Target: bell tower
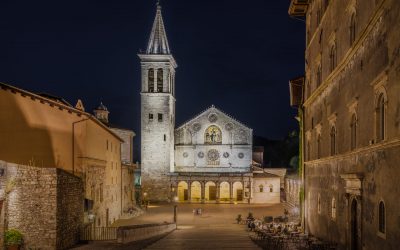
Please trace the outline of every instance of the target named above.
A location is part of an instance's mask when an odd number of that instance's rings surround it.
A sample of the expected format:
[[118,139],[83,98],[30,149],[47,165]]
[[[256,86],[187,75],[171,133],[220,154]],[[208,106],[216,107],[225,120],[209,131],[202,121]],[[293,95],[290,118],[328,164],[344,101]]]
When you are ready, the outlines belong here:
[[175,69],[177,65],[170,51],[162,16],[161,7],[157,2],[157,7],[156,14],[147,47],[146,52],[138,54],[141,62],[141,150],[141,167],[142,189],[146,195],[145,199],[152,201],[167,201],[170,197],[170,189],[169,174],[173,171],[174,165],[174,138],[175,116]]

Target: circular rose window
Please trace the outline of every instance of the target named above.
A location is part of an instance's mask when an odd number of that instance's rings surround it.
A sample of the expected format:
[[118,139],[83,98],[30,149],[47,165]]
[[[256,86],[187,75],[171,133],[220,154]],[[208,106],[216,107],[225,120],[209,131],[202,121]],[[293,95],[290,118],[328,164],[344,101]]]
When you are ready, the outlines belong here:
[[208,151],[207,156],[210,161],[217,161],[220,157],[219,152],[217,150],[213,149],[212,149]]
[[224,152],[223,154],[224,158],[228,158],[229,157],[229,153],[228,152]]
[[218,118],[216,114],[212,113],[213,114],[210,114],[208,118],[210,122],[216,122]]
[[240,159],[244,158],[244,154],[242,152],[238,154],[238,156]]

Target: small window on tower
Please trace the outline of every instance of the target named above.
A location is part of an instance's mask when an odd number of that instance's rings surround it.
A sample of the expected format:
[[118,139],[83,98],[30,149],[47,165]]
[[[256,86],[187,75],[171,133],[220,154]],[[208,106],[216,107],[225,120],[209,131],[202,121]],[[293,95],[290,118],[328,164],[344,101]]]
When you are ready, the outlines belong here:
[[166,141],[166,134],[164,134],[164,141]]
[[153,119],[153,114],[150,113],[149,116],[149,120],[152,121]]
[[158,121],[161,122],[163,121],[163,114],[159,113],[158,114]]

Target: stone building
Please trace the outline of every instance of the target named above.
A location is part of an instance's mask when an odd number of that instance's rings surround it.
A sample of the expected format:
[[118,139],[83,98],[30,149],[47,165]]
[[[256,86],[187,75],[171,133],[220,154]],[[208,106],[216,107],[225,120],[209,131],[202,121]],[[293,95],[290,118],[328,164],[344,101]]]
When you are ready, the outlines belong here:
[[0,148],[0,159],[10,163],[40,167],[55,167],[82,178],[84,185],[85,222],[88,222],[89,214],[95,215],[96,226],[107,226],[119,218],[123,212],[122,193],[124,186],[122,182],[123,172],[121,160],[121,146],[122,140],[118,135],[89,113],[85,112],[81,100],[75,108],[63,100],[55,97],[38,95],[0,82],[0,139],[6,146]]
[[135,194],[134,175],[135,175],[134,171],[137,167],[133,160],[133,140],[136,135],[132,130],[117,127],[109,122],[109,115],[110,113],[106,106],[101,102],[100,105],[94,110],[94,114],[97,119],[110,128],[110,130],[120,137],[123,141],[120,148],[121,160],[121,178],[122,182],[121,189],[121,202],[122,210],[123,214],[127,214],[128,211],[133,208],[136,203]]
[[19,230],[23,235],[24,245],[24,249],[41,249],[45,250],[62,249],[67,249],[79,242],[79,234],[83,221],[83,215],[84,211],[83,202],[83,184],[82,179],[63,170],[55,168],[46,168],[13,164],[0,161],[0,203],[4,205],[0,210],[0,249],[3,249],[3,243],[4,230],[8,228],[14,228]]
[[[170,50],[161,12],[161,6],[158,5],[156,14],[146,52],[139,55],[141,61],[142,77],[141,102],[141,169],[142,191],[146,199],[154,201],[170,201],[176,197],[182,202],[235,202],[280,203],[280,178],[272,174],[265,174],[261,168],[261,173],[253,173],[252,144],[253,133],[251,129],[213,106],[179,127],[175,129],[175,70],[177,65]],[[253,183],[257,184],[256,188]]]
[[305,225],[308,232],[322,239],[338,243],[338,249],[397,249],[400,237],[400,208],[398,200],[400,188],[397,184],[400,173],[397,167],[400,160],[400,21],[400,1],[394,0],[319,0],[309,1],[291,0],[289,14],[293,16],[304,16],[306,25],[305,79],[302,91],[300,108],[303,114],[304,181]]

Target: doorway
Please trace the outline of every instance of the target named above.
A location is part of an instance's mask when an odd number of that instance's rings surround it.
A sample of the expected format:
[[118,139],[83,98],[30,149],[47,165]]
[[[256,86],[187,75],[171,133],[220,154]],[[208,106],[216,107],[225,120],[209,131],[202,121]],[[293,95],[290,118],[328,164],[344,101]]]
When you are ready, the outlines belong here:
[[359,238],[358,231],[359,233],[358,218],[358,211],[357,206],[358,208],[358,203],[356,199],[353,199],[351,205],[351,213],[350,217],[351,231],[351,250],[358,250],[359,248]]

